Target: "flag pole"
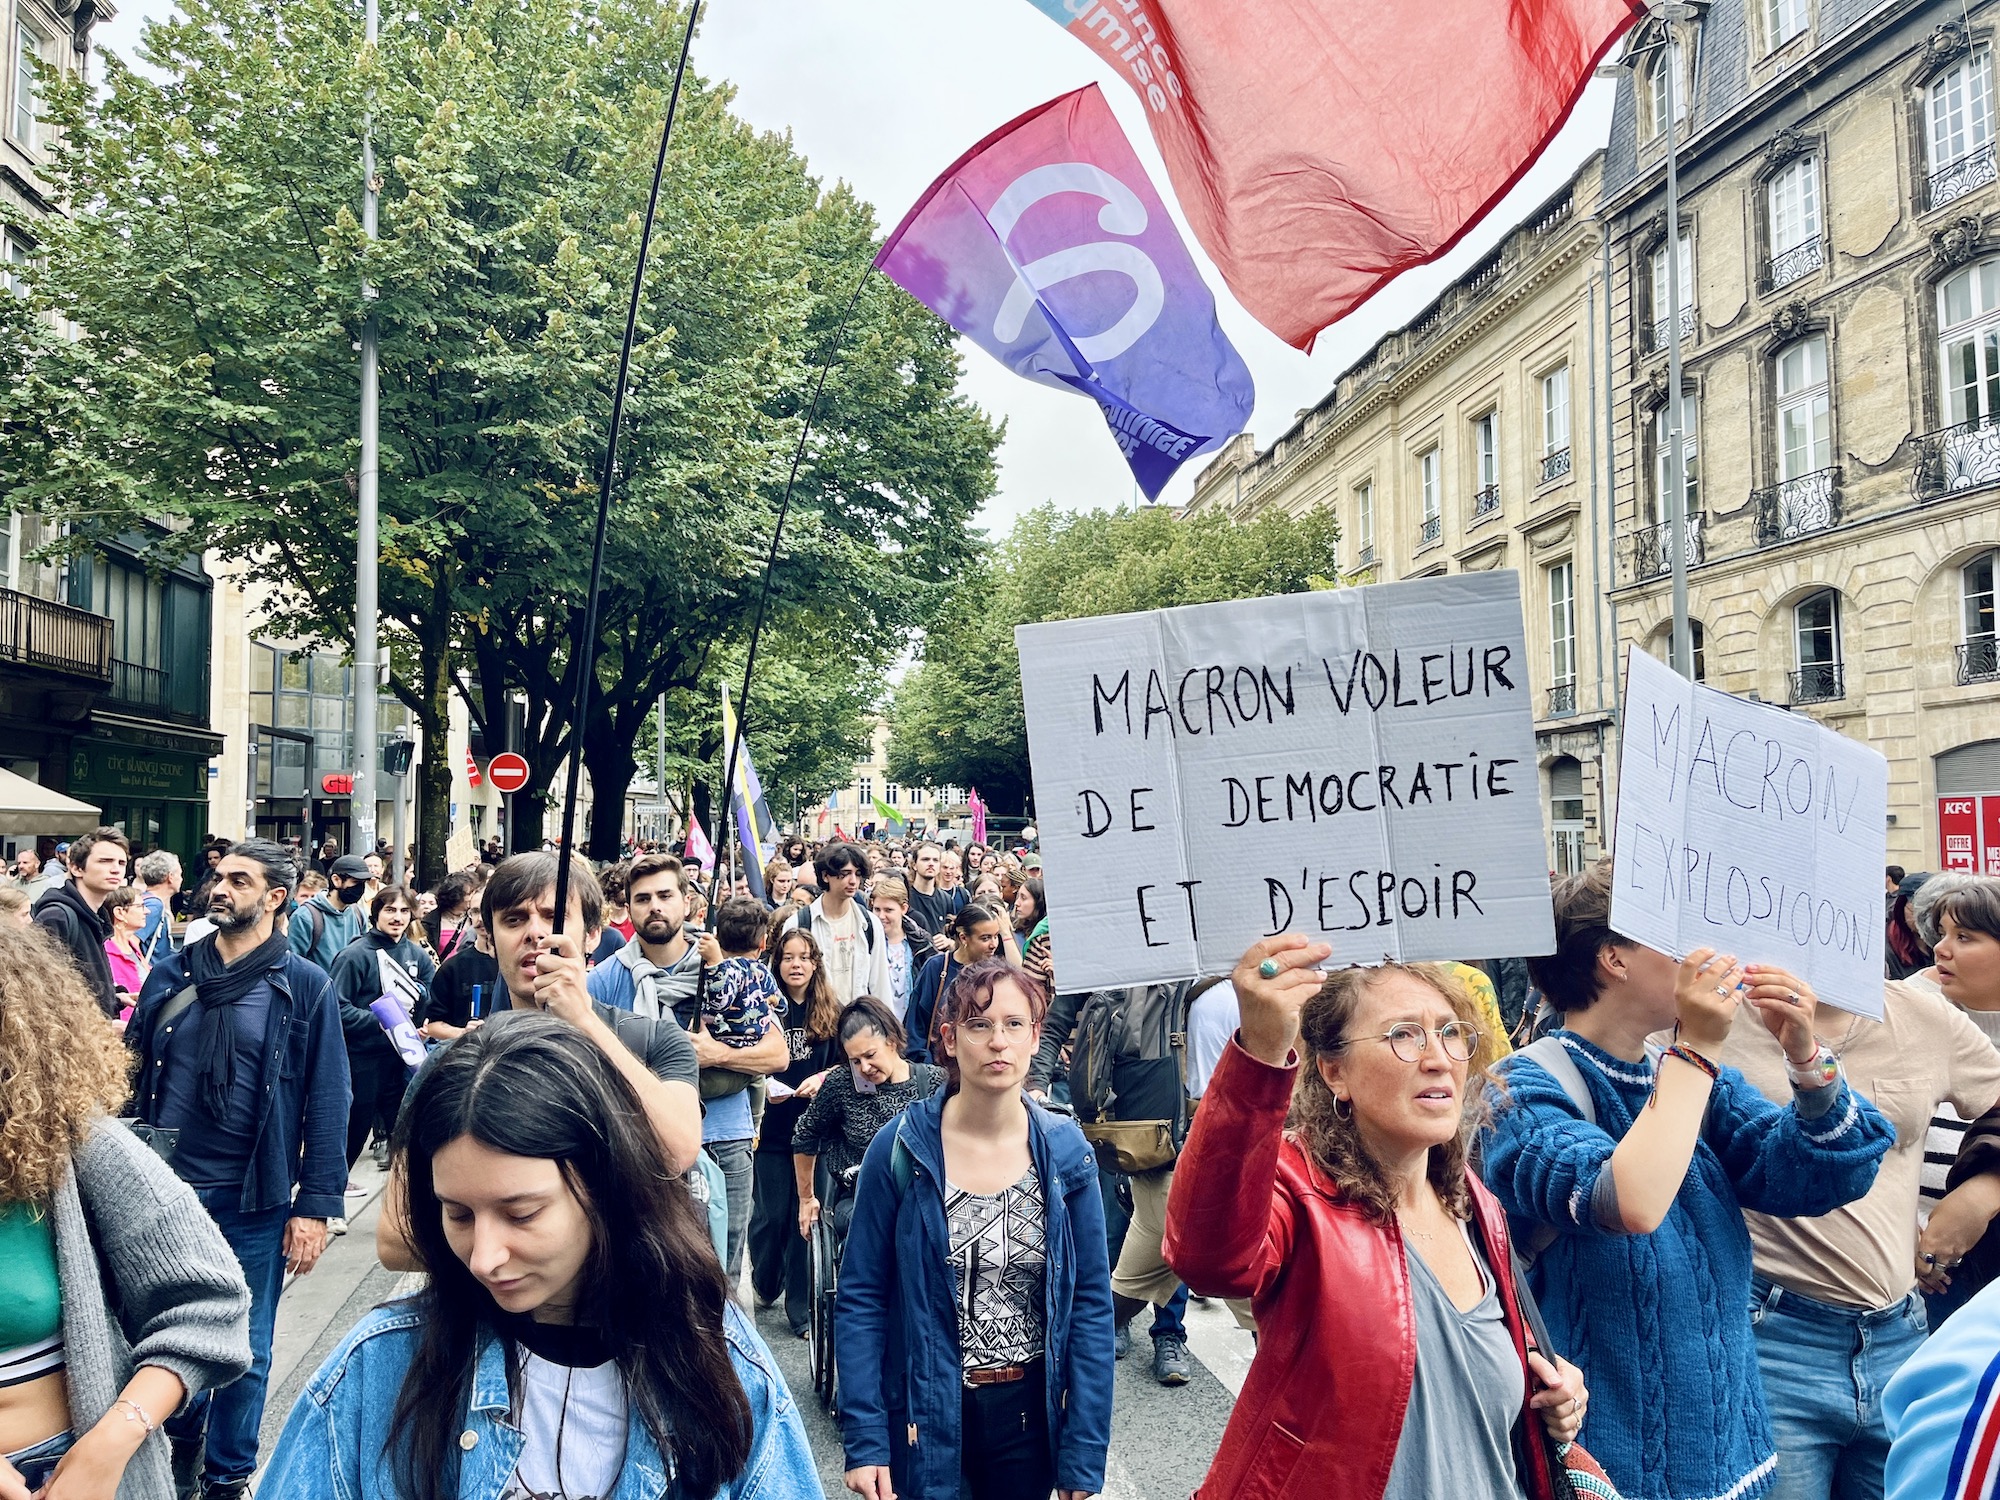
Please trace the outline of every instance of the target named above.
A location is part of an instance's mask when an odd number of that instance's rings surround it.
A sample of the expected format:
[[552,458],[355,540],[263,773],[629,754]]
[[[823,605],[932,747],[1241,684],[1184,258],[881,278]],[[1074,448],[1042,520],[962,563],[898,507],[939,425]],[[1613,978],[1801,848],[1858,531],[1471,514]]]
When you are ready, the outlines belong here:
[[[747,728],[748,703],[762,632],[766,619],[780,545],[805,448],[818,413],[831,367],[841,348],[846,328],[873,267],[872,260],[856,283],[826,353],[819,366],[813,393],[797,442],[767,554],[756,611],[753,618],[742,685],[737,701],[734,729],[726,746],[724,786],[727,811],[733,823],[735,782],[739,753]],[[712,928],[721,866],[719,861],[710,889],[710,923]]]
[[702,0],[690,0],[687,24],[664,121],[642,229],[609,420],[582,633],[571,653],[577,676],[572,724],[571,772],[566,783],[554,897],[553,931],[562,934],[566,915],[571,860],[573,856],[577,802],[583,767],[583,746],[596,654],[596,638],[608,518],[617,460],[619,437],[653,228],[661,192],[671,136]]

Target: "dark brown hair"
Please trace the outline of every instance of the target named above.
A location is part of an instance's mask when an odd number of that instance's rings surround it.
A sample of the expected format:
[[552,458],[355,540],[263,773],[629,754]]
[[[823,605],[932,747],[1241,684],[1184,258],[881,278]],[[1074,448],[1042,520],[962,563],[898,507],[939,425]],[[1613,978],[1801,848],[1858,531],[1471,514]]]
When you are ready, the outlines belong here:
[[115,827],[101,826],[70,843],[65,859],[72,870],[81,871],[87,863],[90,855],[96,845],[102,843],[111,843],[130,857],[131,847],[126,835]]
[[[497,914],[537,900],[545,892],[552,893],[556,885],[557,855],[550,851],[511,855],[497,866],[481,894],[480,914],[489,932],[495,931]],[[583,930],[592,932],[600,926],[603,914],[603,893],[597,878],[584,860],[571,856],[569,884],[571,893],[579,903]]]
[[789,1006],[800,1003],[786,987],[780,967],[786,945],[794,940],[803,940],[813,964],[813,973],[808,981],[804,1001],[806,1009],[805,1030],[814,1040],[825,1040],[836,1033],[842,1008],[827,976],[823,950],[814,935],[804,923],[778,935],[769,965],[780,990]]
[[942,1026],[955,1025],[970,1016],[982,1015],[991,1009],[997,987],[1006,980],[1015,983],[1027,997],[1031,1019],[1039,1029],[1049,1009],[1049,994],[1039,978],[998,956],[977,961],[962,968],[940,995],[935,1006],[928,1043],[931,1056],[947,1072],[947,1093],[956,1093],[961,1085],[957,1060],[941,1045]]
[[871,995],[862,995],[851,1002],[841,1011],[837,1029],[838,1039],[843,1045],[856,1036],[871,1032],[879,1035],[896,1052],[901,1053],[907,1045],[907,1033],[890,1006],[880,999]]
[[369,912],[371,923],[379,922],[381,913],[384,907],[398,900],[402,901],[411,913],[413,927],[419,922],[416,892],[407,886],[397,885],[384,885],[370,901]]
[[1588,1008],[1598,995],[1598,957],[1605,946],[1630,947],[1629,941],[1614,932],[1608,923],[1612,884],[1612,862],[1607,856],[1582,873],[1552,880],[1557,947],[1555,954],[1527,959],[1531,978],[1556,1010],[1570,1015]]
[[687,878],[684,864],[679,858],[666,854],[655,853],[641,856],[631,862],[626,873],[626,889],[629,895],[630,888],[639,881],[663,873],[671,874],[684,895],[687,890]]
[[735,897],[723,902],[715,915],[714,929],[717,940],[726,954],[742,954],[760,951],[770,915],[762,903],[751,897]]
[[1929,915],[1929,924],[1934,928],[1947,917],[1959,928],[1979,932],[2000,941],[2000,878],[1974,875],[1959,888],[1949,890],[1937,900]]
[[[1460,1020],[1482,1030],[1482,1013],[1470,990],[1444,965],[1423,963],[1334,970],[1304,1007],[1300,1021],[1302,1058],[1292,1104],[1292,1125],[1306,1154],[1338,1187],[1343,1197],[1363,1209],[1371,1219],[1385,1224],[1393,1215],[1397,1188],[1367,1152],[1349,1106],[1345,1119],[1335,1109],[1335,1096],[1319,1071],[1319,1058],[1338,1054],[1364,993],[1391,975],[1405,975],[1437,991]],[[1431,1148],[1428,1178],[1449,1211],[1462,1220],[1470,1219],[1470,1196],[1466,1184],[1468,1147],[1486,1112],[1488,1072],[1479,1060],[1481,1048],[1468,1066],[1461,1129],[1451,1142]]]

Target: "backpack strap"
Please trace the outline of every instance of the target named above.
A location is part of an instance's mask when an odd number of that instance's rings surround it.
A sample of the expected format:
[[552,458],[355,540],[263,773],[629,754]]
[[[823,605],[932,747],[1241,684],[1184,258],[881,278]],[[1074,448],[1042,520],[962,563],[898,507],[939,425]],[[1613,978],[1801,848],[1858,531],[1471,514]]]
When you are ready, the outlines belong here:
[[1518,1050],[1513,1056],[1531,1060],[1543,1068],[1558,1084],[1586,1121],[1594,1125],[1597,1121],[1594,1102],[1582,1073],[1569,1050],[1558,1037],[1552,1035],[1543,1037]]
[[324,909],[315,901],[309,901],[305,908],[309,916],[312,928],[311,952],[307,955],[317,962],[315,955],[323,940],[326,923]]

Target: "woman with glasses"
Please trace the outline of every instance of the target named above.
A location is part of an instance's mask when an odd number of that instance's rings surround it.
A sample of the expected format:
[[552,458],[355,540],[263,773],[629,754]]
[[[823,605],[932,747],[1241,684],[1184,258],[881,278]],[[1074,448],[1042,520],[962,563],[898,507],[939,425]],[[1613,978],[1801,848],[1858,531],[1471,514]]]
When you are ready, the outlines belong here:
[[837,1294],[835,1332],[847,1489],[871,1500],[1046,1500],[1053,1488],[1065,1500],[1080,1500],[1103,1489],[1112,1410],[1113,1322],[1106,1240],[1093,1151],[1074,1122],[1046,1111],[1022,1093],[1048,1003],[1040,984],[1004,960],[988,957],[960,972],[940,1001],[938,1024],[945,1089],[909,1107],[875,1136],[864,1156]]
[[1576,1367],[1529,1351],[1503,1211],[1467,1167],[1467,1146],[1485,1106],[1477,1006],[1463,984],[1444,967],[1428,964],[1318,972],[1331,949],[1288,934],[1253,945],[1230,977],[1240,1003],[1240,1026],[1210,1078],[1169,1195],[1165,1256],[1194,1293],[1251,1300],[1260,1339],[1255,1359],[1199,1496],[1326,1494],[1353,1500],[1413,1500],[1442,1494],[1488,1500],[1547,1500],[1555,1492],[1542,1430],[1559,1443],[1575,1438],[1590,1400]]
[[[1815,1035],[1816,999],[1811,987],[1788,971],[1698,949],[1679,963],[1612,930],[1610,861],[1555,888],[1556,953],[1529,961],[1535,981],[1561,1016],[1561,1029],[1511,1060],[1483,1147],[1481,1175],[1539,1253],[1531,1278],[1555,1343],[1583,1365],[1597,1400],[1582,1439],[1628,1500],[1704,1495],[1753,1500],[1772,1488],[1779,1462],[1752,1329],[1752,1246],[1742,1211],[1788,1218],[1825,1215],[1866,1195],[1895,1136],[1890,1122],[1848,1084],[1838,1059]],[[1749,1010],[1786,1054],[1789,1101],[1774,1104],[1736,1069],[1718,1062],[1733,1025],[1748,1024]],[[1671,1045],[1660,1051],[1648,1039],[1670,1031]]]

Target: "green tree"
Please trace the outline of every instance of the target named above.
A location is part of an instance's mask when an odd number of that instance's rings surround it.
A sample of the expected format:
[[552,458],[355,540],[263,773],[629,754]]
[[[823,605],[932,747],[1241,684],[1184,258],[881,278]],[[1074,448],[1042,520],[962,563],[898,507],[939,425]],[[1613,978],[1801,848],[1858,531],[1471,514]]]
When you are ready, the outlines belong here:
[[998,813],[1020,812],[1032,791],[1015,625],[1292,593],[1323,587],[1337,572],[1337,525],[1327,509],[1296,518],[1268,515],[1242,525],[1215,511],[1182,520],[1166,507],[1065,513],[1046,505],[1023,516],[927,632],[920,661],[904,678],[894,695],[887,775],[899,784],[976,786]]
[[[756,134],[729,114],[727,87],[691,78],[674,137],[634,361],[611,536],[597,707],[588,726],[570,723],[602,438],[654,149],[687,12],[672,0],[426,0],[386,16],[380,46],[363,48],[358,5],[321,0],[189,0],[144,41],[154,79],[107,60],[101,92],[74,84],[51,93],[61,141],[50,172],[73,217],[50,220],[29,299],[0,306],[0,342],[15,373],[0,398],[0,486],[60,522],[77,548],[155,517],[186,520],[156,533],[160,558],[211,547],[271,586],[277,628],[315,642],[351,640],[357,330],[371,311],[381,326],[381,607],[402,695],[426,731],[419,832],[426,881],[441,873],[449,795],[445,729],[454,682],[491,733],[510,693],[525,693],[532,782],[515,806],[533,838],[552,773],[579,740],[614,830],[639,726],[656,697],[710,681],[713,657],[741,638],[816,362],[876,243],[872,212],[843,188],[822,189],[783,137]],[[883,653],[926,618],[971,553],[967,524],[991,488],[998,430],[955,392],[958,367],[948,329],[880,280],[863,294],[836,370],[778,574],[772,630],[822,629],[831,649]],[[371,111],[383,179],[380,240],[368,242],[357,221],[359,124]]]

